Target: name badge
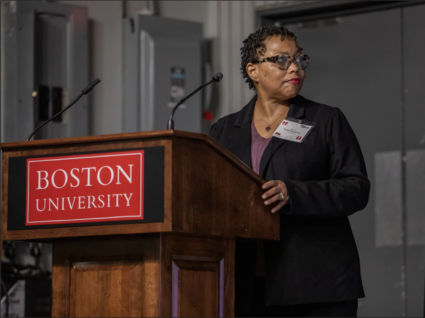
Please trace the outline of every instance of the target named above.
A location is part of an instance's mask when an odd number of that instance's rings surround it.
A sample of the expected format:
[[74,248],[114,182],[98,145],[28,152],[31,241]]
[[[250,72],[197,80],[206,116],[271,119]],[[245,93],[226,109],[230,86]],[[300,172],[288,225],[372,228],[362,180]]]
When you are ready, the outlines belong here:
[[314,127],[316,123],[308,122],[288,117],[284,119],[273,134],[273,137],[275,137],[295,142],[302,143],[307,136]]

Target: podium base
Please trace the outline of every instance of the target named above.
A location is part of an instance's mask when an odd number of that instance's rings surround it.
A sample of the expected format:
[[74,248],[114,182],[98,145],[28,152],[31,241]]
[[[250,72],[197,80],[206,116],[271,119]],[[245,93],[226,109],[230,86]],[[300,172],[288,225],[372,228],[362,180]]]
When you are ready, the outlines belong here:
[[136,235],[55,239],[53,246],[52,317],[156,317],[160,316],[179,317],[234,316],[234,257],[235,241],[232,239],[201,237],[165,233]]

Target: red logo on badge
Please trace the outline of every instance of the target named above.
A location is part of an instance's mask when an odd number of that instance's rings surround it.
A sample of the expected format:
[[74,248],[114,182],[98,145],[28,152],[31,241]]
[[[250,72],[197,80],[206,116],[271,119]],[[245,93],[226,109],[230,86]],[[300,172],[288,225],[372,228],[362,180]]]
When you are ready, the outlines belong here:
[[143,210],[144,176],[144,151],[130,151],[95,154],[66,156],[32,159],[27,160],[26,226],[37,225],[134,220],[143,220],[144,216]]

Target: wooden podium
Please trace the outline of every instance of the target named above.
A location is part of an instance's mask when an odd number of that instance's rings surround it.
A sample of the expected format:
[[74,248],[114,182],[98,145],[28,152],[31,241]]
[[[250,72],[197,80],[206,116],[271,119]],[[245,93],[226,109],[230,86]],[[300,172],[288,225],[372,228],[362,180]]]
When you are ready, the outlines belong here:
[[[9,143],[2,144],[2,187],[1,240],[17,240],[53,242],[52,316],[61,317],[188,316],[234,316],[234,255],[236,238],[279,240],[279,215],[270,213],[270,207],[265,207],[261,198],[263,180],[223,147],[206,135],[172,130],[163,131]],[[13,199],[9,191],[9,182],[15,182],[15,176],[9,173],[11,158],[22,157],[52,157],[75,154],[144,149],[163,147],[163,193],[158,192],[163,198],[163,208],[157,210],[164,215],[161,222],[102,224],[66,225],[38,228],[22,225],[22,229],[11,229],[7,219],[26,212],[11,208],[9,200]],[[145,179],[145,190],[151,181]]]

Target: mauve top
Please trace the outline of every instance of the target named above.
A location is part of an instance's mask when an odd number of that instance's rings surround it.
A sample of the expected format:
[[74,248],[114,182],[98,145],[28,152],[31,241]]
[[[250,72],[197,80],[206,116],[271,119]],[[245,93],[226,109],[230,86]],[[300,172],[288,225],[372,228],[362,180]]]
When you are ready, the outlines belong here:
[[271,139],[271,137],[269,138],[263,138],[258,132],[254,124],[254,121],[252,121],[251,130],[252,139],[251,144],[251,151],[252,169],[258,174],[259,174],[259,170],[261,158],[264,152],[264,151]]
[[[265,149],[270,141],[272,137],[268,138],[263,138],[258,132],[253,122],[252,121],[251,130],[251,137],[252,135],[251,144],[251,150],[252,168],[258,175],[259,173],[260,161]],[[255,276],[265,276],[264,250],[263,243],[262,241],[258,241],[257,246],[257,251],[255,267]]]

